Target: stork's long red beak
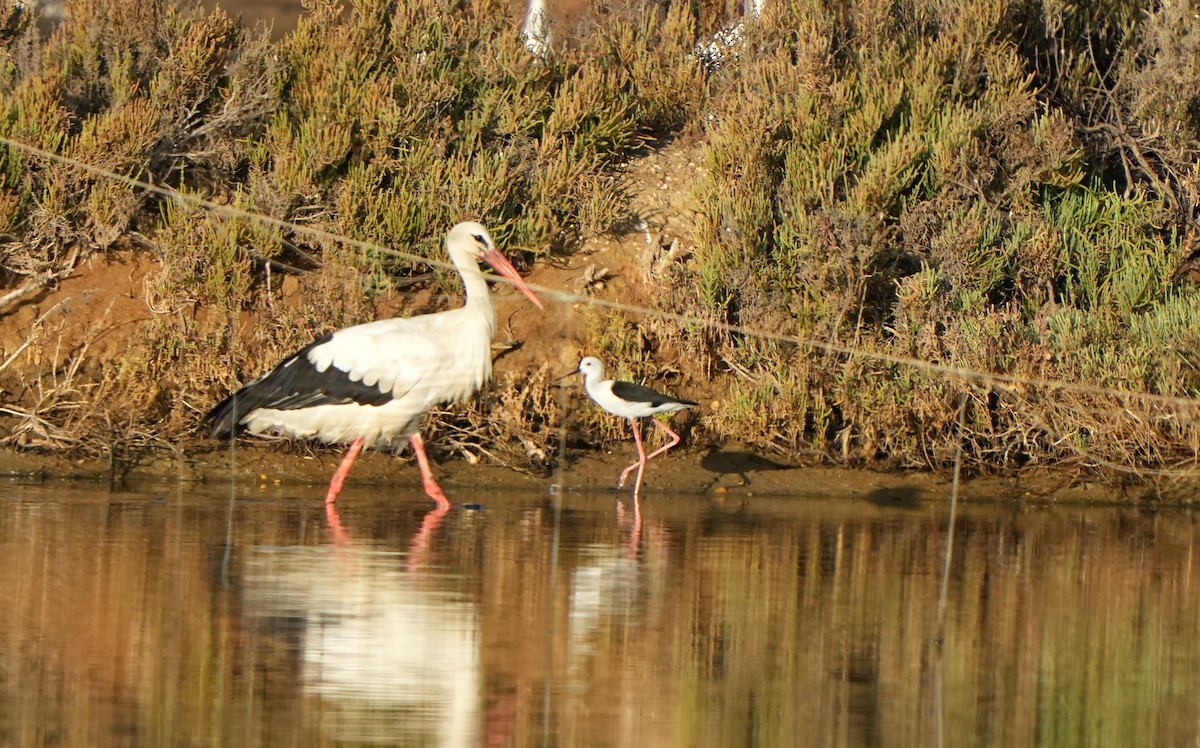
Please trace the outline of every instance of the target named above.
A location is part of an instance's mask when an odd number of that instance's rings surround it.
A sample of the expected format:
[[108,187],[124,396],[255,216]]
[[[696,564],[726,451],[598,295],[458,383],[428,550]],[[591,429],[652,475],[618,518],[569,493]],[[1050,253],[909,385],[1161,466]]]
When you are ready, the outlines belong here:
[[512,281],[513,285],[534,303],[540,309],[545,308],[515,268],[499,250],[491,249],[484,254],[483,259],[500,275]]

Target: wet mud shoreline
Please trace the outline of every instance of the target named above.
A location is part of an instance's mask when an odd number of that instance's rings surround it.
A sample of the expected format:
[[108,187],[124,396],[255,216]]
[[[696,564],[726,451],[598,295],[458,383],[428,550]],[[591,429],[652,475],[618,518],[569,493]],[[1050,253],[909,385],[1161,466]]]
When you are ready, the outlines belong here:
[[[732,446],[718,449],[691,449],[649,464],[643,498],[651,501],[656,494],[708,495],[718,502],[751,500],[755,498],[794,499],[834,498],[859,499],[884,507],[911,508],[928,501],[949,500],[952,482],[945,476],[922,471],[887,471],[819,465],[789,465],[756,455],[744,447]],[[175,484],[217,486],[235,480],[239,491],[295,492],[305,495],[323,490],[341,455],[333,450],[274,449],[270,445],[238,443],[235,449],[181,452],[178,456],[160,453],[131,466],[111,466],[105,461],[6,449],[0,450],[0,479],[22,483],[98,483],[113,487]],[[1191,505],[1198,494],[1192,482],[1161,486],[1139,485],[1127,488],[1083,480],[1064,471],[1039,470],[1006,477],[985,476],[962,480],[958,494],[962,500],[984,502]],[[601,453],[568,453],[561,469],[542,475],[504,466],[453,459],[435,464],[434,470],[446,491],[487,489],[535,493],[612,491],[614,498],[626,497],[630,491],[615,489],[615,477],[633,456],[618,449]],[[420,477],[414,462],[406,455],[374,450],[363,455],[346,487],[421,491]]]

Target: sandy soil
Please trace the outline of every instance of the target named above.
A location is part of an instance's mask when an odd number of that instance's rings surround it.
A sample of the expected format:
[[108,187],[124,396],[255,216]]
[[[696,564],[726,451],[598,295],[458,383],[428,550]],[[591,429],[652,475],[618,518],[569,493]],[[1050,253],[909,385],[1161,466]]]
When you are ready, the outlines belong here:
[[[620,234],[593,236],[569,256],[535,267],[528,276],[529,281],[540,288],[565,291],[575,295],[619,302],[634,307],[655,307],[655,296],[663,291],[655,281],[665,265],[685,259],[694,248],[692,196],[686,186],[701,168],[702,153],[699,145],[678,140],[630,164],[621,176],[621,188],[630,195],[635,218]],[[519,294],[503,289],[496,294],[501,340],[508,334],[524,343],[521,349],[499,360],[497,370],[533,367],[551,361],[554,371],[574,372],[582,355],[590,353],[586,348],[586,302],[571,303],[564,313],[537,313]],[[664,369],[681,367],[669,350],[656,350],[655,358]],[[702,400],[710,393],[689,391],[689,396]],[[705,382],[699,380],[688,383],[703,390]],[[653,319],[634,319],[653,325]]]

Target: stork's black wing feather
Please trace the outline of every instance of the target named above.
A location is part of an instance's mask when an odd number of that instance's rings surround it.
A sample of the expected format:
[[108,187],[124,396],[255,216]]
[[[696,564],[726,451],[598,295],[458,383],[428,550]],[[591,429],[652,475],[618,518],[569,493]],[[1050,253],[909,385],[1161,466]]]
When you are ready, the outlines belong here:
[[332,333],[323,336],[301,350],[264,375],[243,387],[211,410],[204,419],[213,438],[229,438],[242,429],[241,420],[255,409],[264,408],[287,410],[330,404],[358,403],[364,405],[381,405],[393,399],[393,392],[352,380],[348,374],[332,365],[324,371],[319,371],[308,357],[311,350],[331,340]]
[[613,394],[622,399],[632,402],[648,403],[652,408],[672,403],[678,403],[689,406],[694,406],[699,403],[663,394],[641,385],[625,381],[614,381],[612,387]]

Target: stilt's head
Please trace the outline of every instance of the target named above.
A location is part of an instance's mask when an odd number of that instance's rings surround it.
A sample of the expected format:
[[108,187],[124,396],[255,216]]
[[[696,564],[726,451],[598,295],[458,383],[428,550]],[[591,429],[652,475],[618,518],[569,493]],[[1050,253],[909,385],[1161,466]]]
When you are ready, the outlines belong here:
[[480,223],[472,221],[458,223],[451,229],[446,238],[446,246],[447,252],[453,262],[461,267],[470,262],[484,261],[509,281],[538,307],[542,309],[542,304],[506,257],[496,248],[494,240],[487,229]]
[[582,359],[580,363],[578,371],[584,374],[586,379],[590,382],[597,382],[603,380],[605,372],[604,366],[598,358],[589,356]]

